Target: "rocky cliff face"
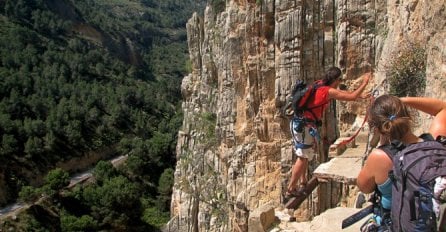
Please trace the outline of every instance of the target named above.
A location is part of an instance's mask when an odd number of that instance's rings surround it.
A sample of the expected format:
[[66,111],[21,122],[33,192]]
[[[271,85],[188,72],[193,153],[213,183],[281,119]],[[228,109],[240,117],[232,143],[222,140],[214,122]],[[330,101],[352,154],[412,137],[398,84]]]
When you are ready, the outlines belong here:
[[[423,1],[304,1],[286,0],[222,0],[223,8],[209,6],[201,18],[195,13],[187,24],[188,39],[192,71],[182,82],[184,119],[177,146],[178,158],[172,202],[172,223],[168,226],[184,231],[248,231],[248,218],[251,211],[265,204],[281,205],[281,196],[288,180],[293,162],[290,137],[288,127],[289,119],[281,113],[281,108],[290,96],[291,87],[297,79],[317,80],[329,66],[337,66],[343,69],[346,87],[353,90],[362,80],[357,78],[366,71],[375,71],[375,77],[367,90],[377,89],[382,93],[387,92],[386,80],[389,60],[398,55],[403,44],[422,44],[427,58],[425,95],[444,98],[446,85],[445,4],[443,0]],[[363,100],[347,104],[338,102],[332,102],[324,120],[322,135],[324,143],[317,160],[313,161],[310,169],[327,160],[328,146],[342,133],[347,132],[363,119],[368,102]],[[300,212],[303,218],[310,218],[329,208],[343,203],[341,199],[354,193],[354,186],[334,183],[320,186],[301,207]]]

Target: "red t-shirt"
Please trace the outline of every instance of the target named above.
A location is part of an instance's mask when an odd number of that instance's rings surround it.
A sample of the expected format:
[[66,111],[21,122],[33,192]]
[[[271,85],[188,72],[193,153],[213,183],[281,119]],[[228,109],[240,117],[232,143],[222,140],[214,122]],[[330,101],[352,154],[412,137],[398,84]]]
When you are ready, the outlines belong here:
[[[310,119],[314,120],[319,120],[323,117],[323,113],[329,102],[328,90],[332,87],[328,86],[322,86],[318,88],[317,88],[315,93],[309,101],[307,107],[311,109],[312,112],[313,112],[316,117],[316,119],[314,117],[312,113],[311,112],[307,111],[304,112],[304,117]],[[316,107],[312,109],[311,108],[313,107]],[[319,106],[317,107],[314,106]]]

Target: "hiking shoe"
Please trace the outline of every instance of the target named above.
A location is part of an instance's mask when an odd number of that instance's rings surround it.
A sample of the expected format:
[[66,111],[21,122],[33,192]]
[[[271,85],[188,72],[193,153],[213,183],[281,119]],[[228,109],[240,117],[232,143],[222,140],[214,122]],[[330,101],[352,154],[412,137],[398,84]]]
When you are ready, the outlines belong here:
[[286,192],[284,198],[284,202],[286,203],[293,198],[295,198],[301,196],[306,196],[307,194],[305,190],[305,186],[301,186],[297,189],[294,189],[294,190],[290,192],[288,191]]
[[301,195],[306,196],[308,195],[306,191],[307,184],[306,183],[302,183],[298,186],[300,187],[296,190],[299,196]]

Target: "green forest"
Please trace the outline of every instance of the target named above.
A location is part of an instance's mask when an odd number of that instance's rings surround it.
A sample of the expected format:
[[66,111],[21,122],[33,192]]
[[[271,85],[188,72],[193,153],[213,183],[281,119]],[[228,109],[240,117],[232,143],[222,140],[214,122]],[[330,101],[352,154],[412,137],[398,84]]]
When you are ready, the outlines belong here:
[[[155,231],[168,221],[175,160],[176,136],[182,122],[180,85],[182,79],[188,72],[188,52],[185,25],[194,12],[202,12],[207,0],[0,0],[0,172],[3,176],[5,193],[3,206],[12,202],[21,201],[33,205],[15,222],[3,221],[0,228],[11,228],[21,231]],[[110,162],[99,161],[94,169],[92,182],[69,190],[63,189],[68,185],[70,176],[78,170],[61,170],[56,164],[110,148],[114,156],[128,155],[128,160],[116,169]]]

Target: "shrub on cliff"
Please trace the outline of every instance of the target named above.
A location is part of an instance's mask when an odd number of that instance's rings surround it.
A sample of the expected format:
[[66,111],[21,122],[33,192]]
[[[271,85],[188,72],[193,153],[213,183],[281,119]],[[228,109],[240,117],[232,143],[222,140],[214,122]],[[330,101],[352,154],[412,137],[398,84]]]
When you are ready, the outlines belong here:
[[399,52],[389,63],[386,72],[388,79],[389,89],[389,93],[400,97],[407,96],[419,96],[423,94],[426,87],[426,55],[424,47],[419,44],[409,43],[402,48]]

